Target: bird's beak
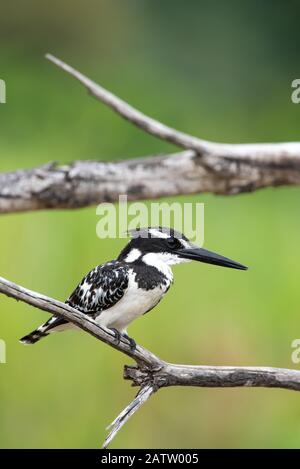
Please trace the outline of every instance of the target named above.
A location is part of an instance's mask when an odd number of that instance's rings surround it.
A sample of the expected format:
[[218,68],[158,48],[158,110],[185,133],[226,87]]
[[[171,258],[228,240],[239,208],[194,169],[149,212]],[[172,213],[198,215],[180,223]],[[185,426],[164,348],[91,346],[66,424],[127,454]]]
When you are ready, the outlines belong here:
[[237,269],[243,270],[247,270],[247,267],[239,263],[210,251],[196,247],[191,248],[187,248],[181,249],[177,251],[177,255],[182,258],[187,259],[199,261],[205,263],[211,264]]

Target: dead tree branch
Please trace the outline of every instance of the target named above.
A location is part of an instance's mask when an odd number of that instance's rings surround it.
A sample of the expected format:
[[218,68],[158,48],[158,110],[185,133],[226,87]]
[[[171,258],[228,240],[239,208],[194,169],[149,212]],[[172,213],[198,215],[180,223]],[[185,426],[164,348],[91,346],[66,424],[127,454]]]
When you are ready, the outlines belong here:
[[129,121],[146,132],[187,150],[178,153],[166,154],[116,162],[86,161],[77,161],[67,165],[51,163],[38,168],[4,173],[0,174],[0,213],[53,208],[75,208],[92,205],[107,201],[117,201],[119,194],[127,194],[130,200],[144,199],[207,192],[229,195],[253,191],[265,187],[287,185],[300,185],[300,142],[245,144],[227,144],[210,142],[173,129],[142,113],[62,61],[48,54],[46,58],[78,80],[85,86],[89,93]]
[[27,289],[0,277],[0,293],[45,311],[64,318],[95,337],[135,360],[136,364],[132,366],[125,366],[124,373],[124,378],[132,381],[134,386],[139,386],[140,390],[135,398],[120,414],[110,426],[110,432],[102,447],[106,447],[134,412],[151,397],[151,395],[162,387],[177,386],[216,387],[255,387],[278,388],[300,391],[300,371],[287,369],[266,367],[205,366],[195,366],[171,364],[162,360],[152,353],[141,346],[137,346],[136,350],[131,350],[126,339],[122,338],[117,344],[113,332],[108,329],[99,326],[91,319],[84,314],[57,300]]
[[228,144],[212,142],[198,138],[174,129],[142,113],[124,101],[61,60],[50,54],[46,54],[46,58],[63,70],[72,76],[85,86],[91,95],[102,102],[126,119],[144,131],[163,140],[167,141],[185,149],[194,150],[198,155],[208,154],[215,157],[219,157],[230,160],[254,162],[262,160],[265,163],[286,163],[286,158],[291,157],[297,157],[300,164],[300,142],[296,143],[281,143],[273,144],[269,143],[255,144]]
[[207,147],[213,147],[214,144],[197,138],[171,128],[156,120],[147,116],[115,95],[110,92],[64,62],[50,54],[46,54],[46,58],[76,79],[86,87],[90,94],[112,109],[121,116],[146,132],[152,135],[186,149],[193,149],[200,152],[206,151]]

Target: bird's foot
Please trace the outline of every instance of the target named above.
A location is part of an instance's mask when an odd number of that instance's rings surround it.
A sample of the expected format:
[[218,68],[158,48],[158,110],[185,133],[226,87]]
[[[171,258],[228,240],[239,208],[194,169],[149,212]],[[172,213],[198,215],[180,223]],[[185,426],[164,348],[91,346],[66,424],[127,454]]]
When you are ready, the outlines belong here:
[[134,339],[130,337],[125,333],[122,335],[128,340],[131,351],[134,351],[135,350],[137,345]]
[[115,328],[110,328],[111,332],[112,330],[113,332],[114,333],[117,345],[119,344],[121,339],[121,335],[120,331],[119,331]]

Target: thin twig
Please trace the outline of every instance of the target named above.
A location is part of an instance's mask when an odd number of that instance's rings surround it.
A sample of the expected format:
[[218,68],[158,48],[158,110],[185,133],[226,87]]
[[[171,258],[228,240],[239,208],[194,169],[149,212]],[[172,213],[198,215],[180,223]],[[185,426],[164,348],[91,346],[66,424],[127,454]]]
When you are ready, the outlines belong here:
[[146,385],[140,388],[138,393],[134,399],[117,417],[107,428],[110,432],[106,438],[102,447],[103,449],[107,448],[110,443],[123,426],[136,411],[148,400],[155,391],[152,385]]
[[47,59],[72,76],[82,83],[93,96],[111,108],[123,117],[148,133],[170,142],[178,146],[185,148],[203,152],[212,145],[210,142],[196,138],[165,125],[154,119],[147,116],[133,107],[123,100],[93,81],[69,65],[51,54],[45,54]]
[[264,163],[275,162],[280,163],[287,162],[289,158],[296,159],[300,162],[300,142],[239,144],[227,144],[208,141],[174,129],[144,114],[123,100],[93,81],[71,66],[51,54],[46,54],[46,58],[54,64],[72,76],[85,86],[91,95],[105,104],[127,120],[131,122],[146,132],[166,141],[170,142],[180,147],[192,150],[201,155],[209,155],[230,160],[254,161],[262,159]]

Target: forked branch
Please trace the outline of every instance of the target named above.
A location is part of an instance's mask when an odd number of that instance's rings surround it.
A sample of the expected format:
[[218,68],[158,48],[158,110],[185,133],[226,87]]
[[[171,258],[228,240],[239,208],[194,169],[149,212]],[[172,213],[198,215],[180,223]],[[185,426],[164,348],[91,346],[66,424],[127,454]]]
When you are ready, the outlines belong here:
[[158,155],[118,162],[78,161],[64,165],[53,163],[29,170],[22,170],[0,174],[0,213],[53,208],[76,208],[111,201],[117,201],[119,194],[127,194],[130,200],[144,199],[206,192],[229,195],[253,191],[265,187],[285,185],[300,185],[300,142],[245,144],[228,144],[211,142],[174,129],[144,114],[67,64],[48,53],[47,59],[72,76],[84,86],[90,94],[142,130],[186,150],[176,153]]
[[176,386],[219,387],[255,387],[278,388],[300,391],[300,371],[287,369],[266,367],[205,366],[195,366],[171,364],[164,361],[146,349],[138,345],[135,350],[131,350],[127,340],[123,338],[117,344],[113,332],[108,329],[98,326],[95,322],[84,314],[57,300],[27,289],[0,277],[0,292],[10,297],[65,319],[102,341],[135,360],[136,365],[125,366],[124,378],[132,381],[135,386],[139,386],[140,390],[134,399],[120,414],[110,426],[110,432],[104,443],[103,448],[107,446],[133,413],[139,409],[141,405],[149,399],[153,393],[163,387]]

